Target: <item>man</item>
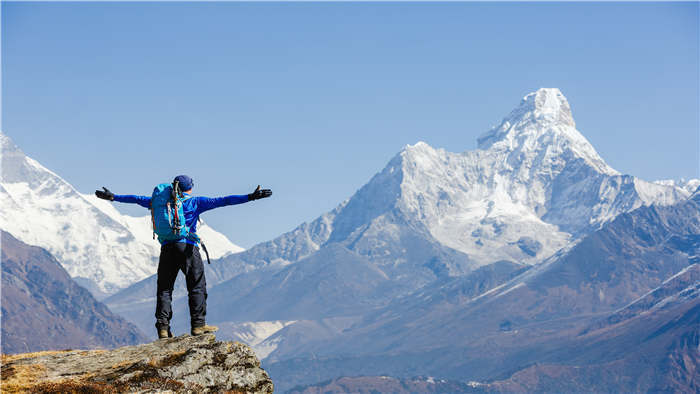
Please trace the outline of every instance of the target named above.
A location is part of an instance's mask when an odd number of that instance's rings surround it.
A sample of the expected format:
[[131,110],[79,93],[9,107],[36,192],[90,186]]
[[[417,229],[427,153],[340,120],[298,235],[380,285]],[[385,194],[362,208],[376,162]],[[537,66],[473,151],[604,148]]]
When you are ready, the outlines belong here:
[[[191,324],[191,335],[199,335],[216,331],[218,327],[205,325],[207,291],[203,265],[197,242],[188,238],[183,238],[175,241],[162,242],[158,269],[157,282],[156,327],[159,338],[165,338],[172,337],[170,330],[172,292],[179,269],[183,272],[186,278]],[[198,197],[188,197],[194,186],[192,178],[186,175],[178,175],[172,183],[179,182],[179,188],[186,197],[182,204],[186,224],[189,228],[191,233],[196,234],[198,220],[201,213],[219,207],[239,204],[263,198],[270,197],[272,193],[270,189],[261,189],[259,185],[253,193],[245,195],[232,195],[218,198]],[[96,190],[95,195],[102,199],[126,203],[134,203],[150,209],[151,205],[151,197],[147,196],[123,195],[116,195],[103,187],[104,191]]]

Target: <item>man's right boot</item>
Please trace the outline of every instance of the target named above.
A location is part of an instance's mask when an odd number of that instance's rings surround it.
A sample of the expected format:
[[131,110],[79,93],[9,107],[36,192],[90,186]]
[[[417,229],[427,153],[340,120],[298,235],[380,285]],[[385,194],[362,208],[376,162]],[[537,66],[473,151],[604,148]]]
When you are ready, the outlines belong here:
[[204,334],[214,332],[218,330],[218,327],[214,326],[204,325],[205,326],[193,327],[192,327],[191,331],[191,335],[195,336]]
[[173,336],[171,332],[170,331],[169,326],[157,326],[158,334],[158,338],[160,339],[169,338]]

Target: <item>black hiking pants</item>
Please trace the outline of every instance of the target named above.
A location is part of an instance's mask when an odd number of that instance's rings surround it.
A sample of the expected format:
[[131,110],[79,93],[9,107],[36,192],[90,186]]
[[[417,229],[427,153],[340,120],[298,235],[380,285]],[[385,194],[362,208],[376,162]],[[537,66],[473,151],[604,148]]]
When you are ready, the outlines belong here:
[[155,315],[157,328],[168,327],[172,316],[172,309],[171,305],[173,288],[178,272],[182,271],[185,275],[188,294],[191,327],[197,327],[205,325],[207,291],[203,263],[197,246],[185,243],[170,243],[162,246],[160,256],[157,277],[157,302]]

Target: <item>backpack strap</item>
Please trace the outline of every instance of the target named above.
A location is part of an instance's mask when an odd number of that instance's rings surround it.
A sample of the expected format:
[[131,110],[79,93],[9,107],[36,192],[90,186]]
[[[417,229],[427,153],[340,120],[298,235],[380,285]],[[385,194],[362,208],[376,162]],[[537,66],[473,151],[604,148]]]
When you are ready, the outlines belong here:
[[209,263],[210,265],[210,260],[208,252],[206,247],[204,243],[200,241],[200,243],[204,251],[207,258],[208,265]]
[[178,204],[181,204],[177,197],[180,197],[182,193],[179,189],[179,181],[175,180],[172,185],[172,189],[171,194],[172,194],[173,214],[173,233],[176,234],[179,232],[182,227],[181,219],[178,214]]
[[152,206],[150,210],[151,212],[152,225],[153,233],[153,238],[155,241],[156,237],[156,233],[155,230],[156,229],[155,222],[155,218],[154,213],[152,208]]
[[205,245],[199,236],[195,233],[189,233],[188,238],[189,238],[194,241],[201,246],[206,255],[208,264],[211,264],[209,254],[207,249]]

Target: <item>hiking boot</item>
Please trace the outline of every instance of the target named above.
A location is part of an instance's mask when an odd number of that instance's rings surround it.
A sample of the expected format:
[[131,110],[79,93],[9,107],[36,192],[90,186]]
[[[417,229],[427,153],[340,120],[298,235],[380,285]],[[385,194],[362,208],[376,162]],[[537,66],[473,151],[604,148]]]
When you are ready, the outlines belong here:
[[195,336],[214,332],[218,330],[218,327],[214,326],[204,325],[205,326],[193,327],[192,327],[191,331],[191,335]]
[[161,339],[168,338],[172,338],[173,336],[170,330],[170,329],[169,325],[164,325],[156,324],[156,326],[158,333],[158,338]]
[[158,330],[158,338],[161,339],[168,338],[170,337],[169,332],[170,331],[166,328],[162,328]]

